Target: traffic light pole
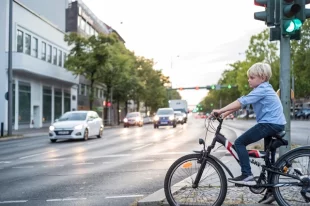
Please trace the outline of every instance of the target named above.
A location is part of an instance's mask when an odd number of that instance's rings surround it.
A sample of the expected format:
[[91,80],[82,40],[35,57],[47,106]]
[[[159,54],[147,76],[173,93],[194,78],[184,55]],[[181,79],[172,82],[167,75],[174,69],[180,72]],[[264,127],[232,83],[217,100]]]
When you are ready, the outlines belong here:
[[285,127],[285,129],[286,133],[285,138],[288,142],[288,146],[286,147],[280,147],[279,156],[282,156],[283,154],[291,149],[291,121],[290,116],[291,100],[290,93],[291,89],[290,84],[290,37],[281,35],[280,48],[280,95],[281,101],[283,108],[284,113],[287,123]]

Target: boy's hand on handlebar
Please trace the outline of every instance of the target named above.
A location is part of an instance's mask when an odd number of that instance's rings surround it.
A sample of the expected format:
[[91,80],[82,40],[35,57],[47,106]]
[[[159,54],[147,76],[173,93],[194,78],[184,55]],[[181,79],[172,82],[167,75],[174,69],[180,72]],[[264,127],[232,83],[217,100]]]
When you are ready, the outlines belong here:
[[218,118],[222,113],[223,112],[219,109],[214,109],[211,113],[210,117],[213,117]]

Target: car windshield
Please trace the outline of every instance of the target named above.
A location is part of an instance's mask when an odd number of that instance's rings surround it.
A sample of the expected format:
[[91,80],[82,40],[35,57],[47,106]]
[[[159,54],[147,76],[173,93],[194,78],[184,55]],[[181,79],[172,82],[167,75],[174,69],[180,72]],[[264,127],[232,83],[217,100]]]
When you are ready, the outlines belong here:
[[185,109],[174,109],[174,111],[179,111],[185,113]]
[[61,116],[58,121],[79,121],[86,120],[87,115],[86,111],[85,113],[79,112],[81,113],[66,113]]
[[173,110],[158,110],[157,115],[169,115],[174,114]]
[[137,113],[129,113],[131,114],[127,114],[127,118],[136,117],[140,115]]
[[183,114],[181,113],[175,113],[176,116],[183,116]]

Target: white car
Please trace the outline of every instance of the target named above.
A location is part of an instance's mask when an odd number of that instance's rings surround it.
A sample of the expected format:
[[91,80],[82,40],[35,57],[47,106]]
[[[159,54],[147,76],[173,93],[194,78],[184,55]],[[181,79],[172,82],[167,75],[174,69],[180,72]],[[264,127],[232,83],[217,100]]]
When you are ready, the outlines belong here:
[[49,127],[49,137],[51,142],[55,142],[59,139],[82,139],[87,140],[91,136],[96,136],[101,139],[104,127],[102,119],[98,116],[97,112],[91,111],[72,111],[70,112],[66,112]]

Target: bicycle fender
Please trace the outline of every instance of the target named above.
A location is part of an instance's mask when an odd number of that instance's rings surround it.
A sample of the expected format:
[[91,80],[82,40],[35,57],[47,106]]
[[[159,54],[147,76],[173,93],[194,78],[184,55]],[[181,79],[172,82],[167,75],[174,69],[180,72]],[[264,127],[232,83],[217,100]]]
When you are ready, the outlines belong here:
[[230,176],[230,177],[234,178],[233,174],[232,173],[226,165],[216,157],[212,155],[209,154],[208,157],[212,159],[218,163],[223,167],[221,168],[224,168]]
[[310,146],[308,145],[306,146],[298,147],[285,153],[285,154],[278,158],[278,159],[275,164],[275,166],[279,166],[278,165],[282,160],[283,162],[283,158],[285,160],[288,156],[297,151],[304,150],[310,150]]

